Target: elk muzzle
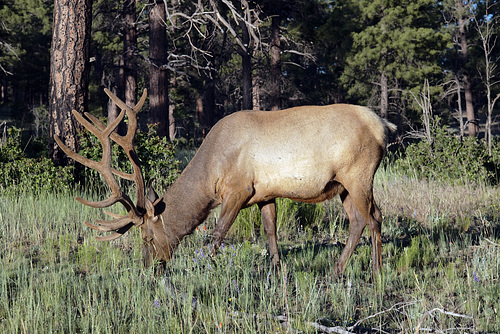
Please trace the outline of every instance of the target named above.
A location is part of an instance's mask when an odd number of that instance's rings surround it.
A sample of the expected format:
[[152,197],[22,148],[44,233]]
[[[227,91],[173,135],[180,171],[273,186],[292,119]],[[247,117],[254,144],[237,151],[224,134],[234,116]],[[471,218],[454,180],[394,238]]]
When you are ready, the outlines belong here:
[[157,216],[150,218],[146,218],[144,224],[140,226],[142,233],[142,238],[144,243],[143,256],[143,261],[145,266],[149,266],[156,261],[165,262],[170,260],[174,246],[170,241],[166,232],[161,216]]

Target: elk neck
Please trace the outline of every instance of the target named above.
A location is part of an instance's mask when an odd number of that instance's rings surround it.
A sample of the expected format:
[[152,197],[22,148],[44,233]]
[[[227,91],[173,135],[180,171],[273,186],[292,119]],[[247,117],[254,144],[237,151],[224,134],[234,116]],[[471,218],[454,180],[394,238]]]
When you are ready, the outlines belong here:
[[210,178],[206,172],[208,170],[202,160],[194,157],[175,182],[169,188],[162,197],[165,207],[162,216],[166,231],[171,239],[177,239],[177,243],[186,235],[191,234],[197,226],[203,222],[213,208],[220,204],[216,198],[214,188],[210,186]]

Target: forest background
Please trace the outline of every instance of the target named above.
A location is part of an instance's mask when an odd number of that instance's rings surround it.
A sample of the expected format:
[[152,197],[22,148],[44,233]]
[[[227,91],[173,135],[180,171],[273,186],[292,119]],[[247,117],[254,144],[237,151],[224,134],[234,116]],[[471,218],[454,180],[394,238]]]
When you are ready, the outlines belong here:
[[[89,41],[82,44],[81,56],[77,47],[65,49],[66,57],[81,58],[83,71],[71,75],[74,81],[82,81],[83,98],[68,106],[49,99],[50,86],[64,85],[50,79],[51,57],[51,41],[55,35],[61,44],[62,31],[69,26],[80,29],[75,23],[59,21],[54,1],[44,0],[3,1],[0,11],[0,122],[6,120],[38,137],[49,140],[48,150],[54,160],[61,160],[54,152],[53,134],[58,131],[48,126],[65,120],[63,107],[90,111],[99,116],[116,115],[116,107],[108,102],[102,88],[109,88],[125,101],[134,104],[141,89],[150,88],[150,99],[142,120],[143,124],[156,124],[157,134],[197,145],[213,124],[223,116],[242,109],[274,110],[298,105],[344,103],[367,105],[398,126],[397,140],[401,145],[408,139],[430,137],[430,129],[437,115],[441,126],[447,124],[456,136],[480,136],[491,150],[491,140],[499,128],[495,105],[500,89],[497,64],[500,50],[496,39],[500,28],[497,1],[422,0],[410,1],[325,1],[311,0],[289,1],[117,1],[96,0],[76,9],[75,17],[85,18],[90,34],[78,34]],[[60,137],[76,136],[76,129],[70,129]]]

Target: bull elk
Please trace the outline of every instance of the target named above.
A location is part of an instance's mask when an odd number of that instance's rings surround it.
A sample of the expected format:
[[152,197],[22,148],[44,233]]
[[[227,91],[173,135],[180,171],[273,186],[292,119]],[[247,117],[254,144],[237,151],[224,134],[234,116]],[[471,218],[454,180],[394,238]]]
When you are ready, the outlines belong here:
[[[121,236],[134,226],[141,228],[144,245],[144,260],[148,265],[153,260],[168,261],[181,240],[205,220],[211,210],[222,204],[220,216],[213,231],[213,251],[218,248],[240,210],[255,204],[260,208],[273,264],[278,264],[279,258],[276,236],[276,198],[285,198],[310,203],[322,202],[339,194],[350,221],[350,233],[344,249],[334,269],[337,274],[342,273],[365,227],[370,228],[373,253],[373,273],[381,271],[381,227],[382,215],[373,198],[373,178],[385,151],[387,131],[395,131],[396,126],[380,118],[368,108],[344,104],[325,106],[306,106],[277,111],[245,111],[233,113],[219,121],[210,131],[195,155],[179,177],[160,198],[151,190],[147,196],[139,161],[133,143],[137,125],[137,114],[146,100],[146,90],[136,107],[131,108],[106,89],[108,95],[122,110],[118,117],[107,126],[90,114],[73,113],[77,120],[100,140],[103,151],[101,162],[92,161],[72,151],[55,135],[56,142],[68,156],[86,166],[99,171],[111,189],[111,196],[106,200],[95,202],[76,197],[82,204],[97,208],[106,208],[120,201],[127,211],[127,216],[104,211],[115,219],[84,224],[93,229],[113,234],[98,237],[99,240],[112,240]],[[111,167],[111,139],[124,149],[133,167],[133,173],[125,173]],[[121,190],[115,175],[136,182],[136,204]],[[123,137],[114,131],[126,113],[129,120],[127,133]]]

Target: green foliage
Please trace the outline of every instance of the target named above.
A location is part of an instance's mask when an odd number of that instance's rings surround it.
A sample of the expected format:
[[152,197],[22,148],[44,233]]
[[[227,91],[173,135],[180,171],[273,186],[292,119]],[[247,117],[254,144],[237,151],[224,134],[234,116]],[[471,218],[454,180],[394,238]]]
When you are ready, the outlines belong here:
[[[365,0],[359,2],[359,9],[361,13],[361,25],[364,29],[352,33],[353,44],[350,56],[346,57],[345,70],[341,77],[350,98],[359,103],[373,103],[374,94],[379,88],[372,83],[379,82],[383,74],[387,79],[389,88],[399,87],[390,94],[397,96],[398,101],[405,97],[400,95],[401,91],[417,90],[425,79],[439,78],[443,72],[438,60],[441,54],[448,46],[450,39],[448,34],[440,29],[440,13],[439,4],[432,0],[404,1]],[[411,105],[412,97],[406,96],[410,101]]]
[[9,161],[13,161],[21,159],[24,155],[21,146],[21,129],[14,127],[9,127],[7,130],[7,136],[4,142],[1,143],[0,148],[0,163],[4,163]]
[[[144,179],[146,184],[154,183],[157,190],[164,190],[177,178],[179,171],[178,169],[179,163],[174,157],[175,149],[173,144],[169,142],[167,138],[158,136],[154,125],[149,125],[148,132],[138,131],[135,137],[135,145],[137,154],[139,158]],[[80,143],[81,147],[79,154],[89,159],[96,161],[100,161],[102,157],[102,149],[99,141],[95,136],[91,136],[88,131],[83,131],[80,135]],[[126,154],[118,145],[113,145],[112,156],[112,164],[119,170],[126,172],[132,172],[132,167]],[[101,176],[96,170],[86,168],[83,173],[88,185],[89,185]],[[124,180],[119,180],[125,185]]]
[[20,118],[24,116],[29,107],[27,103],[35,103],[39,101],[34,99],[35,96],[44,96],[48,93],[49,73],[49,64],[53,8],[54,0],[17,0],[15,1],[3,1],[0,5],[0,71],[3,75],[2,79],[6,97],[2,102],[6,101],[13,95],[15,103],[23,106],[14,114]]
[[425,235],[420,235],[412,238],[410,247],[405,248],[404,252],[399,260],[398,265],[399,268],[422,268],[427,265],[434,261],[436,252],[433,246]]
[[58,167],[49,159],[45,157],[33,158],[28,158],[21,145],[21,130],[14,127],[8,128],[8,135],[5,141],[0,147],[0,187],[5,189],[40,192],[45,191],[52,191],[69,189],[74,184],[73,166],[63,167]]
[[497,156],[500,149],[500,144],[495,146],[495,153],[492,157],[488,156],[487,150],[484,144],[476,138],[465,137],[461,138],[449,134],[446,126],[437,126],[432,128],[432,142],[424,139],[407,147],[405,153],[405,157],[396,161],[397,166],[410,175],[415,175],[419,178],[429,178],[454,183],[458,182],[461,183],[470,182],[475,183],[494,182],[498,182],[498,174],[500,167]]

